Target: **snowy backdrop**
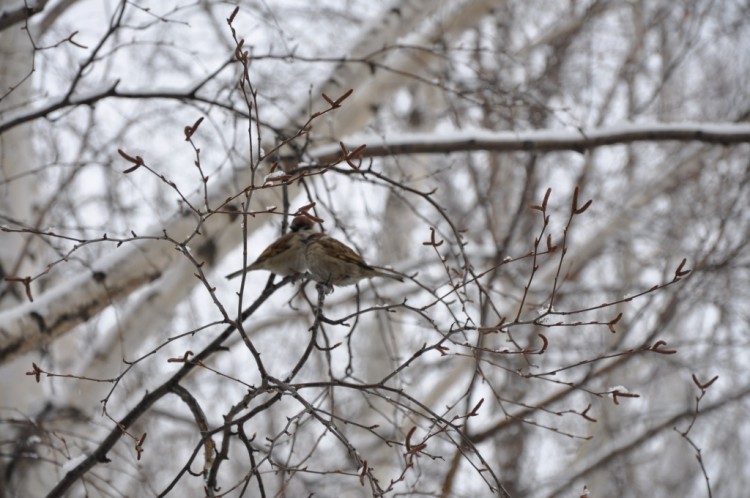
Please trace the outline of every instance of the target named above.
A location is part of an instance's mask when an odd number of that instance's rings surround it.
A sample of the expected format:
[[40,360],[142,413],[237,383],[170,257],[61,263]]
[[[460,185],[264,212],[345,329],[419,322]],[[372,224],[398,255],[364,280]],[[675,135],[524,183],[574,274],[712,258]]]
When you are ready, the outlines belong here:
[[[0,497],[246,496],[335,496],[536,497],[745,496],[750,483],[750,368],[750,91],[750,5],[740,0],[370,1],[8,0],[0,9]],[[405,282],[376,278],[326,293],[307,278],[289,279],[258,270],[228,281],[224,276],[249,264],[303,212],[373,265],[396,271]]]

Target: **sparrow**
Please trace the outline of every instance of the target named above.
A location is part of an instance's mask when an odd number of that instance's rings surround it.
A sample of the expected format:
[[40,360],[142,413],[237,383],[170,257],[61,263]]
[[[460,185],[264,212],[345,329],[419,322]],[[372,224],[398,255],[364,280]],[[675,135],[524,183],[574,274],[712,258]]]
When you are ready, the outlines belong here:
[[248,271],[261,270],[266,270],[279,275],[285,276],[303,274],[306,269],[304,238],[308,235],[313,228],[313,222],[309,217],[302,215],[294,218],[290,225],[290,231],[276,240],[266,248],[254,262],[245,268],[231,273],[226,276],[227,279],[233,279]]
[[378,277],[384,277],[404,282],[400,276],[376,269],[366,263],[360,255],[341,242],[323,233],[308,233],[303,241],[305,248],[304,254],[308,271],[315,281],[329,286],[333,285],[342,286],[352,285],[365,278]]

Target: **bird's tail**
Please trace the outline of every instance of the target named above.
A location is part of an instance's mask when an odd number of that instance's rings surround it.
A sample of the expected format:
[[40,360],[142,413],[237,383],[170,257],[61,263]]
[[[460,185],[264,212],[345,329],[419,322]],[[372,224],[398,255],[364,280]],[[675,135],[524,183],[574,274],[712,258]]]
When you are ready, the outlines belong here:
[[396,273],[391,270],[382,268],[375,268],[377,272],[377,276],[392,279],[401,282],[405,281],[402,276]]

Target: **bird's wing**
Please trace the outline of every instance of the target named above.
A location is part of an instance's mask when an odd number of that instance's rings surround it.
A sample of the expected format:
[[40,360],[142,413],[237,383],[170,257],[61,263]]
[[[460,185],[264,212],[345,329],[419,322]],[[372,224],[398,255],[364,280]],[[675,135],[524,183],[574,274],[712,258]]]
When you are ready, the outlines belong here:
[[325,239],[321,239],[321,243],[328,246],[330,249],[329,254],[335,254],[337,258],[345,262],[351,263],[363,267],[370,269],[371,267],[367,265],[361,256],[348,246],[333,238],[328,237]]
[[252,264],[251,266],[261,263],[290,249],[294,243],[295,233],[289,232],[275,241],[264,250]]

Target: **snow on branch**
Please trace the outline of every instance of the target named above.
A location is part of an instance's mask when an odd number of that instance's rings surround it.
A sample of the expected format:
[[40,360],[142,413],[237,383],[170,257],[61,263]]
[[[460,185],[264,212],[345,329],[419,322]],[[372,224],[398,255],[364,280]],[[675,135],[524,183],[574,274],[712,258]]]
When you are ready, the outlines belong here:
[[[598,129],[569,131],[565,130],[499,131],[475,130],[439,135],[433,133],[388,135],[357,136],[343,141],[347,147],[363,144],[367,144],[362,157],[378,157],[403,154],[430,153],[439,154],[470,151],[494,151],[501,152],[520,151],[541,152],[570,150],[580,152],[598,147],[646,141],[695,141],[725,145],[750,142],[750,124],[716,123],[707,123],[659,124],[629,124]],[[341,146],[332,144],[311,151],[312,156],[321,163],[330,162],[340,154]]]

